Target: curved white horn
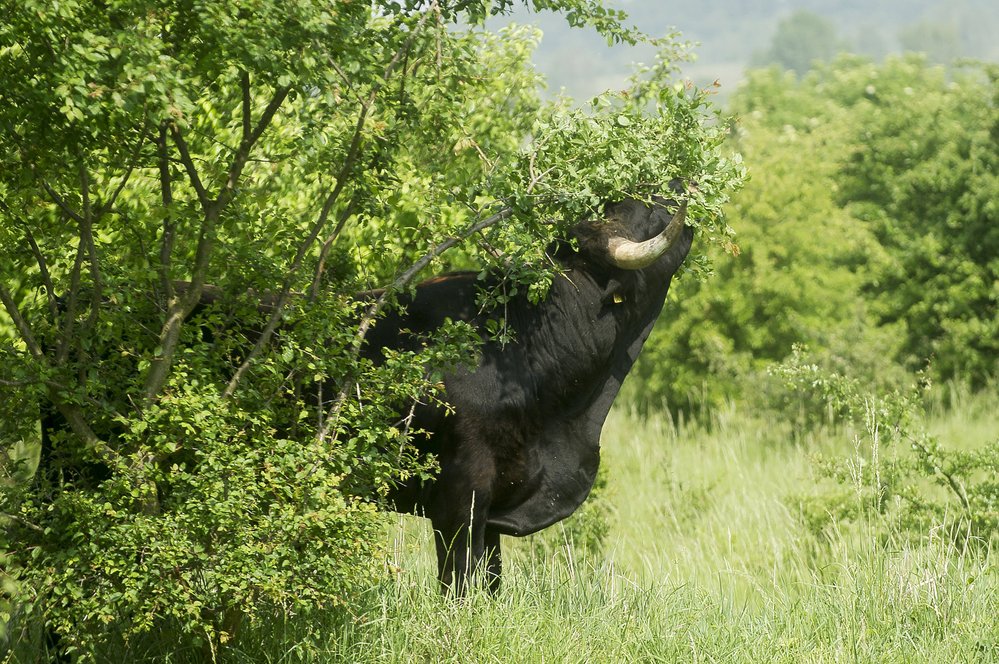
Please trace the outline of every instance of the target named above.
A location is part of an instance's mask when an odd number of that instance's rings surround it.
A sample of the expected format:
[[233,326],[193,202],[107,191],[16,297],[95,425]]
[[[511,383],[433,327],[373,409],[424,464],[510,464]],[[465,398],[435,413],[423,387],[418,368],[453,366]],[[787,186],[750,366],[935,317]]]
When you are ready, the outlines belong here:
[[687,201],[683,201],[679,209],[665,229],[658,235],[648,240],[641,242],[636,242],[617,236],[608,237],[607,248],[609,261],[614,265],[622,269],[635,270],[644,268],[652,264],[672,246],[679,237],[684,225],[687,206]]

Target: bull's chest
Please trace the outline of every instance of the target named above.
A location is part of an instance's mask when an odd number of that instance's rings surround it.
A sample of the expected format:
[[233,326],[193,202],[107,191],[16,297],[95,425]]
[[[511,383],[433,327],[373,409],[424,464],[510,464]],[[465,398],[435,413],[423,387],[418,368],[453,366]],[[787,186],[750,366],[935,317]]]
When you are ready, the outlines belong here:
[[520,536],[538,531],[571,515],[586,499],[594,482],[599,462],[599,429],[594,431],[584,423],[551,421],[533,436],[529,437],[517,454],[497,458],[492,504],[488,516],[489,525],[504,534]]

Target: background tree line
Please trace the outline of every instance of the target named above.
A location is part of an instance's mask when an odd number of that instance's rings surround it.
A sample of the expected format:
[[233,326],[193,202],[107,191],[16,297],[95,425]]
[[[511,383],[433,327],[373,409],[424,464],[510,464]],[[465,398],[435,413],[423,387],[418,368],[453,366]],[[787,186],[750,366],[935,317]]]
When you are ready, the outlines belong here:
[[996,65],[976,65],[950,71],[915,55],[874,63],[860,56],[843,56],[800,77],[776,68],[754,71],[731,101],[733,145],[754,165],[751,182],[735,197],[727,218],[737,230],[738,257],[716,261],[718,275],[705,283],[685,279],[673,294],[672,315],[663,317],[639,365],[636,395],[645,405],[697,409],[733,399],[753,399],[765,390],[768,364],[788,358],[794,344],[805,344],[819,363],[883,385],[917,370],[938,381],[954,381],[980,388],[995,377],[999,360],[997,235],[999,188],[999,119]]
[[[892,0],[875,4],[860,2],[831,2],[827,0],[789,0],[777,3],[712,0],[694,5],[676,0],[614,0],[607,4],[627,11],[631,21],[653,35],[677,30],[695,46],[696,59],[683,65],[683,74],[704,86],[719,79],[723,98],[734,92],[750,68],[775,64],[803,75],[815,60],[828,61],[841,52],[862,54],[878,62],[890,54],[922,51],[932,63],[949,65],[960,57],[995,61],[999,56],[994,35],[999,28],[999,11],[987,0],[944,2],[937,0]],[[612,46],[592,31],[572,31],[554,17],[538,14],[523,6],[513,13],[513,21],[538,25],[545,34],[534,61],[546,76],[551,93],[565,87],[569,94],[581,98],[624,85],[632,62],[649,62],[655,54],[644,46]]]

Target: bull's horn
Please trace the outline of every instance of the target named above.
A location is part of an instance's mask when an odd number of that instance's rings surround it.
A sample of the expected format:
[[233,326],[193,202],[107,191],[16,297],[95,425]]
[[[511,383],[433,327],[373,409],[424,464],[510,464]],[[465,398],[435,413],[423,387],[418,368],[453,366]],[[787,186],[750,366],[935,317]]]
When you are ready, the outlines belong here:
[[657,236],[642,242],[636,242],[617,236],[610,237],[607,242],[609,261],[614,265],[622,269],[635,270],[642,269],[652,264],[672,246],[679,237],[684,225],[687,206],[687,201],[683,201],[679,209],[665,229]]

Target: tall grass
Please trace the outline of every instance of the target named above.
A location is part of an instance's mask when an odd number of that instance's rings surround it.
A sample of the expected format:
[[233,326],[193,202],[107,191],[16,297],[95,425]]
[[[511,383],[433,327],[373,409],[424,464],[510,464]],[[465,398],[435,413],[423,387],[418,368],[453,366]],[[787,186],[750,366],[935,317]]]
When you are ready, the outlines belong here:
[[[813,471],[812,455],[868,456],[852,431],[841,429],[802,435],[775,415],[751,416],[733,409],[719,413],[707,424],[679,424],[660,418],[643,420],[617,411],[606,428],[603,447],[609,486],[594,499],[605,502],[609,530],[602,547],[574,547],[573,521],[522,541],[505,540],[508,561],[504,589],[497,598],[476,592],[463,601],[446,601],[437,595],[429,527],[421,521],[401,516],[390,534],[392,580],[373,590],[364,605],[312,633],[296,632],[283,652],[270,651],[269,661],[417,662],[999,662],[999,578],[994,551],[961,547],[936,528],[916,538],[887,536],[875,523],[844,524],[821,538],[808,531],[796,509],[797,498],[826,490]],[[953,444],[973,450],[999,435],[997,399],[965,395],[937,408],[927,426]]]
[[[855,458],[859,465],[870,452],[848,428],[804,434],[774,415],[750,415],[731,408],[703,424],[677,423],[662,418],[640,419],[619,411],[611,415],[602,444],[608,486],[595,496],[607,521],[601,546],[579,545],[579,524],[571,520],[525,540],[504,539],[506,558],[504,586],[498,597],[476,591],[460,602],[439,597],[429,526],[418,518],[394,517],[389,533],[388,579],[352,606],[332,616],[281,616],[268,624],[248,626],[220,658],[221,662],[590,662],[999,662],[999,574],[994,550],[957,544],[939,527],[913,537],[894,537],[875,522],[843,523],[820,536],[810,531],[797,509],[799,498],[829,490],[814,474],[813,454]],[[933,409],[927,426],[950,444],[973,450],[999,436],[999,398],[964,394]],[[198,661],[203,654],[176,652],[155,638],[106,655],[109,661]]]

